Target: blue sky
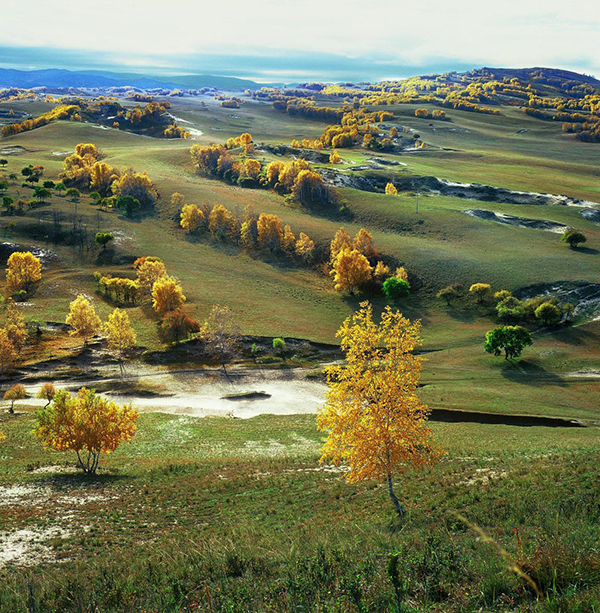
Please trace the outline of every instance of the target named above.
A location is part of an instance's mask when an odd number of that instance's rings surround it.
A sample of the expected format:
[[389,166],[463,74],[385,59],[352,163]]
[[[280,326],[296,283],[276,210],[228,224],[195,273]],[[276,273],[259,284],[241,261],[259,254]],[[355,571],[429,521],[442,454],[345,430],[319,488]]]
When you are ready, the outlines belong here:
[[0,66],[27,69],[54,67],[77,69],[101,69],[159,74],[209,73],[253,78],[261,81],[344,80],[375,80],[429,72],[485,66],[521,67],[544,66],[568,69],[600,75],[600,3],[578,0],[567,3],[550,0],[536,4],[515,0],[504,0],[495,4],[472,0],[403,2],[399,0],[278,0],[230,0],[226,3],[183,0],[158,1],[105,0],[101,3],[68,3],[64,1],[28,0],[26,11],[29,17],[24,24],[22,0],[3,0],[3,22],[24,25],[0,29]]

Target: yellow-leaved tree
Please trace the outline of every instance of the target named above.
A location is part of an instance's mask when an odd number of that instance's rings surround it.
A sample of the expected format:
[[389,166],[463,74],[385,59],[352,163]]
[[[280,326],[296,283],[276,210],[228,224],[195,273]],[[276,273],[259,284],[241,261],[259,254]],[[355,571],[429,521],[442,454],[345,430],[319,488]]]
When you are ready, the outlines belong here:
[[221,239],[237,239],[239,235],[238,222],[232,212],[220,204],[216,204],[212,209],[209,215],[209,219],[208,226],[211,233]]
[[8,389],[4,394],[3,399],[11,402],[9,409],[9,413],[14,414],[14,405],[15,401],[27,398],[26,390],[22,384],[15,384]]
[[42,276],[41,271],[42,268],[40,260],[30,252],[15,252],[8,258],[6,272],[7,289],[9,294],[13,294],[20,291],[29,292],[33,284],[41,280]]
[[157,280],[152,287],[153,308],[157,313],[162,314],[180,309],[187,300],[180,285],[176,279],[172,277],[166,276]]
[[322,452],[321,461],[331,460],[338,465],[344,461],[347,465],[346,481],[353,483],[369,479],[386,480],[389,495],[398,514],[403,515],[406,511],[394,493],[393,475],[400,474],[408,467],[420,467],[434,463],[442,455],[427,425],[429,410],[416,395],[423,359],[414,355],[414,349],[421,344],[420,321],[412,322],[387,306],[382,314],[380,324],[373,321],[372,306],[364,301],[357,312],[347,318],[337,333],[346,359],[345,364],[327,368],[328,393],[326,402],[317,417],[318,428],[328,433]]
[[69,333],[74,336],[82,336],[85,346],[89,338],[98,333],[102,327],[102,323],[93,306],[83,295],[78,295],[76,299],[70,303],[69,312],[65,322],[68,325],[72,328]]
[[160,279],[167,276],[167,270],[165,264],[158,258],[151,256],[140,258],[134,262],[134,268],[136,269],[138,285],[142,294],[146,296],[150,294],[155,283]]
[[257,239],[260,246],[273,251],[279,250],[282,245],[284,233],[281,220],[275,215],[261,213],[257,221],[257,231],[258,235]]
[[13,364],[17,357],[17,351],[6,329],[4,328],[0,328],[0,374],[4,374]]
[[127,312],[121,309],[117,308],[109,316],[107,321],[104,326],[104,330],[107,340],[108,348],[118,356],[121,375],[124,374],[123,360],[127,352],[136,345],[137,338],[132,326]]
[[297,240],[296,241],[294,250],[296,255],[308,262],[311,258],[314,252],[315,245],[314,241],[307,236],[304,232],[300,232]]
[[111,453],[123,442],[131,440],[135,433],[138,413],[131,405],[119,405],[98,395],[94,391],[82,387],[75,396],[64,390],[57,391],[49,405],[36,411],[36,424],[34,432],[37,438],[46,448],[61,452],[70,451],[76,453],[79,465],[85,473],[94,474],[98,467],[101,453]]
[[200,228],[204,225],[205,218],[204,214],[196,204],[189,204],[183,206],[181,211],[180,222],[181,227],[185,229],[188,233],[192,233]]
[[330,244],[330,261],[333,262],[338,254],[343,248],[347,247],[351,247],[352,243],[351,237],[345,229],[346,228],[340,228],[336,233]]
[[48,403],[44,406],[48,406],[54,397],[56,393],[56,389],[54,385],[49,382],[45,382],[41,387],[37,394],[37,398],[46,400]]
[[356,250],[345,247],[338,253],[333,262],[331,274],[333,275],[335,284],[335,289],[339,291],[347,291],[352,294],[368,283],[372,278],[372,268],[368,260],[363,254]]
[[385,189],[385,193],[388,195],[397,195],[398,193],[397,189],[394,185],[393,183],[387,183]]

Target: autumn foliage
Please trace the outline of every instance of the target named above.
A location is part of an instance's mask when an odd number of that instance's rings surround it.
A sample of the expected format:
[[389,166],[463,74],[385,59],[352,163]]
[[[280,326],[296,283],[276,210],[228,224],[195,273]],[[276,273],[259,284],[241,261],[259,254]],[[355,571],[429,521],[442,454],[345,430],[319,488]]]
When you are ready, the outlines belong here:
[[87,298],[82,295],[78,295],[76,299],[70,303],[69,312],[65,323],[71,327],[70,334],[79,336],[83,338],[85,344],[87,344],[87,340],[99,332],[102,327],[102,323],[95,310]]
[[14,252],[8,259],[6,271],[6,280],[8,293],[11,294],[21,291],[29,292],[33,284],[41,280],[42,276],[41,272],[42,268],[40,260],[30,252]]
[[121,443],[130,440],[135,435],[138,412],[129,405],[120,406],[87,389],[83,387],[73,396],[68,392],[63,390],[57,391],[50,405],[36,411],[36,420],[35,435],[45,448],[61,452],[71,451],[76,453],[79,465],[85,473],[92,474],[96,472],[101,454],[114,452]]
[[323,448],[321,461],[332,460],[335,464],[346,463],[349,469],[346,475],[347,481],[352,482],[374,479],[387,481],[389,493],[399,514],[405,511],[393,492],[393,476],[404,471],[408,466],[419,467],[430,464],[439,458],[440,452],[433,441],[431,430],[426,426],[429,410],[416,395],[423,359],[414,355],[414,350],[421,344],[420,321],[412,322],[387,306],[378,325],[373,319],[372,306],[363,301],[355,314],[346,319],[337,334],[341,339],[341,346],[346,358],[346,364],[327,368],[328,394],[326,404],[319,412],[317,422],[319,429],[327,432],[327,439]]
[[170,311],[176,311],[182,307],[186,300],[186,298],[178,281],[174,277],[166,276],[157,280],[152,287],[152,304],[155,311],[160,314],[163,314]]

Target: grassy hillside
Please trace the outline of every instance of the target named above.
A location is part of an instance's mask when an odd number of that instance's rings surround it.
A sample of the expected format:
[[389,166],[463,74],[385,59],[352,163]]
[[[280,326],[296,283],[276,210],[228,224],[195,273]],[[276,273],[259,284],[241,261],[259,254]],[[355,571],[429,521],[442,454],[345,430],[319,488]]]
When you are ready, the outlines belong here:
[[[79,610],[91,603],[100,610],[196,611],[201,610],[299,610],[390,611],[400,599],[402,611],[593,611],[599,604],[597,560],[592,552],[598,547],[597,433],[595,429],[526,428],[472,424],[435,424],[435,433],[449,454],[434,470],[404,475],[399,488],[410,513],[405,521],[394,519],[383,487],[376,484],[346,485],[335,468],[317,465],[320,437],[310,416],[262,417],[244,421],[144,414],[135,440],[105,460],[102,474],[93,481],[71,473],[65,455],[44,453],[31,439],[32,415],[27,411],[12,419],[1,418],[9,439],[0,448],[5,460],[0,467],[2,526],[20,536],[23,549],[38,548],[33,567],[1,569],[0,609],[19,611],[34,605],[38,611]],[[483,543],[454,513],[459,513],[481,528],[526,569],[543,594],[539,600],[490,544]],[[388,569],[391,556],[398,556],[397,592]]]
[[[594,309],[581,310],[570,324],[552,327],[529,323],[535,342],[514,362],[483,353],[484,333],[498,323],[492,302],[478,306],[467,293],[449,306],[435,297],[439,289],[452,283],[491,282],[494,291],[567,281],[600,284],[600,224],[582,217],[580,206],[517,204],[460,198],[422,190],[417,213],[414,190],[393,196],[344,186],[338,190],[343,210],[310,210],[267,189],[247,189],[196,174],[189,156],[191,144],[219,143],[249,130],[256,144],[290,144],[293,139],[318,138],[329,123],[276,111],[271,103],[246,98],[240,109],[228,109],[207,98],[173,98],[171,112],[182,127],[192,130],[193,141],[158,139],[86,123],[59,122],[0,140],[0,157],[9,161],[0,173],[12,198],[31,199],[33,189],[21,186],[20,170],[28,164],[45,166],[44,179],[58,180],[66,156],[80,143],[96,143],[111,166],[149,172],[161,196],[154,212],[136,220],[97,207],[83,194],[76,213],[89,232],[112,232],[115,240],[104,253],[53,243],[49,236],[57,212],[71,225],[76,204],[57,194],[17,215],[0,215],[0,240],[43,253],[43,279],[34,294],[19,307],[26,319],[62,323],[76,294],[86,294],[104,320],[116,305],[98,292],[93,273],[133,276],[132,263],[137,256],[157,255],[183,284],[189,314],[203,321],[214,304],[229,305],[246,335],[293,337],[334,344],[340,323],[367,297],[379,311],[387,304],[383,296],[337,293],[327,272],[274,254],[252,253],[207,235],[185,236],[168,203],[175,190],[199,206],[221,203],[240,217],[246,208],[277,215],[297,233],[305,232],[322,248],[342,225],[352,234],[366,227],[378,252],[408,269],[414,292],[396,305],[408,318],[422,320],[425,362],[419,395],[432,409],[496,414],[478,417],[482,423],[434,421],[434,435],[448,454],[434,468],[402,475],[397,487],[410,512],[405,520],[396,519],[381,483],[345,484],[342,469],[317,464],[322,438],[311,415],[265,415],[246,420],[142,412],[136,437],[102,461],[99,477],[86,480],[75,473],[71,456],[44,451],[33,439],[34,408],[26,400],[17,405],[17,415],[0,414],[0,429],[8,436],[0,445],[0,578],[0,610],[295,611],[562,611],[590,613],[600,608],[598,549],[598,396],[600,392],[600,321]],[[600,147],[561,133],[559,123],[532,118],[517,107],[498,103],[499,116],[447,108],[448,122],[415,118],[416,108],[439,109],[439,102],[385,105],[395,115],[380,128],[385,133],[393,125],[418,134],[426,148],[387,152],[356,147],[339,150],[341,165],[315,164],[316,169],[400,183],[408,177],[432,176],[453,181],[569,196],[600,203],[597,175]],[[56,328],[24,350],[30,383],[58,365],[67,376],[83,377],[80,367],[96,349],[81,352],[81,341]],[[126,308],[148,360],[192,367],[193,349],[174,351],[158,337],[158,318],[148,304]],[[466,215],[469,208],[579,228],[588,240],[580,249],[569,249],[555,232],[513,226]],[[580,420],[582,427],[514,426],[515,415]],[[51,107],[40,101],[2,102],[0,108],[37,114]],[[534,581],[541,595],[508,568],[515,560]],[[100,380],[102,365],[92,364],[93,384],[109,391],[115,381]],[[316,103],[342,107],[342,97],[316,95]],[[147,373],[133,386],[136,393],[151,393]],[[494,542],[485,542],[456,513],[484,531]],[[260,161],[292,159],[257,150]],[[164,396],[165,410],[176,412],[178,405]],[[290,357],[280,373],[303,360]],[[2,259],[10,249],[0,244]]]

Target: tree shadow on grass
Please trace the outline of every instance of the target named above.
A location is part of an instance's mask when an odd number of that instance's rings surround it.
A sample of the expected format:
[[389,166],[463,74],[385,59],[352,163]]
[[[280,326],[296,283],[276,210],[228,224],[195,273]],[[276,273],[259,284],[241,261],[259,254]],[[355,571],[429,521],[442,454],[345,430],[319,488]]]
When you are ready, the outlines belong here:
[[511,382],[534,386],[545,385],[555,385],[561,387],[566,387],[566,382],[558,375],[547,370],[538,364],[534,362],[526,360],[514,361],[506,360],[502,368],[501,373],[503,377]]
[[476,317],[476,313],[471,309],[462,309],[450,306],[445,309],[445,312],[453,319],[466,323],[472,323]]
[[104,472],[88,475],[78,468],[76,472],[47,474],[36,482],[40,485],[47,485],[59,492],[63,490],[67,491],[71,493],[78,491],[85,491],[97,489],[98,487],[111,485],[130,480],[130,476],[111,471]]
[[578,253],[581,253],[589,255],[595,255],[599,253],[600,253],[600,251],[594,248],[580,246],[573,250],[574,251]]

